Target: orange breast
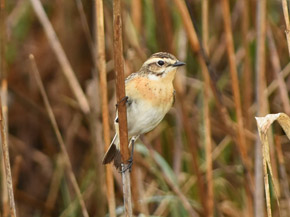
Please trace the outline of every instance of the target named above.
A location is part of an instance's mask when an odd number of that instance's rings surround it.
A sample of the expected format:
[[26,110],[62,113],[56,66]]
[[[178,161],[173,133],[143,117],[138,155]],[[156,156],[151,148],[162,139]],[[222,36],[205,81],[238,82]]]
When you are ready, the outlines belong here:
[[147,79],[149,78],[143,77],[137,77],[129,81],[126,85],[126,94],[130,97],[138,99],[143,99],[147,101],[153,105],[151,106],[156,106],[158,107],[162,105],[166,107],[171,106],[173,101],[173,91],[174,91],[173,87],[172,82],[159,80],[158,81],[152,80]]

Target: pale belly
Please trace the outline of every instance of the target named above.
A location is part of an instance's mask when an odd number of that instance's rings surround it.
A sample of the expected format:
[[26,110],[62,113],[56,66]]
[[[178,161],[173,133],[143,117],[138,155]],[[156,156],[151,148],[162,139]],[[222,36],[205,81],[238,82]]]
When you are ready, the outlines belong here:
[[171,106],[171,104],[156,107],[151,105],[146,101],[140,100],[142,101],[133,101],[131,105],[127,107],[127,113],[128,131],[129,137],[136,135],[143,134],[148,132],[155,128],[161,121],[169,110]]

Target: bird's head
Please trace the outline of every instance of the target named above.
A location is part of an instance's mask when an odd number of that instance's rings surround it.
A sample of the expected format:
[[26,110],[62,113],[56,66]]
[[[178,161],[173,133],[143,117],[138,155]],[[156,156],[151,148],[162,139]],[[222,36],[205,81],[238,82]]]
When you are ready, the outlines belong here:
[[185,63],[178,60],[174,55],[164,52],[159,52],[149,56],[151,57],[147,60],[146,60],[142,66],[140,71],[141,71],[147,75],[148,75],[149,79],[155,80],[159,80],[163,78],[165,78],[169,76],[173,79],[177,68],[180,66],[185,65]]

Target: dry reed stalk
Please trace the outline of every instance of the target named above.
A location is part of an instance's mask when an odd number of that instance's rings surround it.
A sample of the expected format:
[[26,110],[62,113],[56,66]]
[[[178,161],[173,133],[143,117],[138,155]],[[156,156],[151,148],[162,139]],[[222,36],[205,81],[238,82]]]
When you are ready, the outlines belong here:
[[278,53],[273,36],[272,30],[271,29],[269,25],[267,28],[267,33],[269,48],[271,54],[270,57],[272,64],[274,72],[276,76],[278,82],[278,86],[281,100],[282,101],[283,109],[286,114],[290,115],[290,102],[288,96],[288,92],[286,84],[280,73],[281,69],[281,66]]
[[210,86],[213,94],[215,98],[215,102],[220,116],[223,122],[226,129],[231,135],[234,139],[236,137],[235,128],[236,128],[235,124],[230,118],[225,106],[224,105],[221,98],[221,94],[216,87],[215,74],[212,68],[209,63],[208,59],[204,54],[200,45],[199,42],[196,32],[192,23],[189,13],[185,4],[184,0],[174,0],[175,3],[178,9],[183,22],[188,39],[192,49],[198,56],[198,60],[201,66],[206,64],[207,72],[206,70],[207,73],[202,76],[208,76],[210,79]]
[[[181,18],[182,16],[183,21],[192,49],[199,54],[200,54],[200,50],[201,48],[199,44],[198,39],[197,37],[188,12],[185,5],[184,1],[180,0],[175,0],[175,2],[180,12]],[[232,130],[236,128],[236,127],[232,122],[226,110],[226,109],[221,100],[220,94],[218,91],[212,79],[211,82],[211,87],[216,100],[216,104],[218,108],[218,110],[225,125],[233,138],[237,137],[236,136],[236,133]],[[206,64],[208,70],[211,68],[207,62],[207,65],[204,56],[199,55],[199,60],[201,64]],[[248,180],[252,180],[249,171],[247,174]],[[252,185],[251,186],[252,181],[250,181],[246,183],[249,185],[249,190]],[[208,72],[203,77],[213,75]],[[243,132],[243,130],[239,124],[236,130],[240,128]],[[210,78],[213,79],[213,77]],[[236,139],[235,140],[238,142]]]
[[2,157],[0,157],[0,163],[2,172],[2,190],[1,197],[2,195],[3,213],[3,217],[10,215],[12,216],[16,216],[16,211],[13,190],[11,171],[10,164],[9,156],[8,137],[8,118],[7,95],[7,88],[8,84],[7,81],[6,62],[5,58],[6,52],[6,33],[7,35],[6,26],[6,8],[5,1],[1,0],[0,3],[0,62],[1,90],[0,103],[1,109],[0,113],[1,117],[1,143],[0,154],[2,151]]
[[[205,58],[201,56],[201,48],[199,44],[197,35],[191,21],[190,16],[187,9],[185,4],[184,1],[180,0],[175,0],[175,4],[176,4],[180,12],[188,37],[190,43],[193,50],[194,51],[199,54],[199,61],[201,65],[206,65],[208,70],[211,69],[208,67],[210,67],[208,63],[206,64]],[[232,130],[236,128],[236,127],[232,122],[226,110],[226,109],[221,100],[220,93],[218,92],[213,80],[210,80],[210,85],[215,98],[217,107],[223,121],[228,131],[238,144],[239,144],[240,140],[237,140],[235,131]],[[253,182],[250,173],[249,167],[247,161],[245,161],[245,165],[247,169],[247,179],[250,181],[246,182],[250,190],[253,185],[249,184]],[[237,132],[238,130],[238,135],[242,133],[243,136],[244,132],[244,131],[242,127],[242,122],[241,117],[236,130]],[[210,77],[209,71],[205,71],[208,72],[203,74],[204,78],[207,79],[206,77]],[[241,108],[240,106],[236,107],[240,110],[240,118],[241,116]],[[244,138],[245,137],[239,137],[243,142]],[[241,157],[246,156],[245,159],[247,159],[247,155],[245,154]],[[211,79],[213,79],[212,76]],[[244,144],[246,143],[241,143]]]
[[[6,74],[6,66],[5,61],[6,63],[5,56],[5,51],[6,31],[5,22],[6,18],[5,5],[5,1],[1,0],[0,5],[0,31],[1,29],[0,36],[0,71],[1,75]],[[3,217],[7,217],[9,214],[9,209],[8,194],[6,181],[5,168],[4,161],[2,157],[2,146],[0,146],[0,162],[1,168],[0,166],[1,180],[1,184],[0,189],[1,193],[2,211]]]
[[257,79],[257,93],[258,107],[257,112],[258,110],[258,115],[261,116],[265,115],[268,111],[268,103],[266,90],[266,86],[265,61],[265,50],[266,28],[266,1],[264,0],[260,0],[262,1],[257,1],[257,42],[256,63],[255,68]]
[[125,89],[124,65],[123,58],[123,52],[122,29],[121,4],[121,0],[113,0],[113,18],[114,40],[113,46],[114,50],[114,65],[116,73],[116,90],[118,110],[119,129],[120,147],[122,162],[122,170],[126,169],[122,173],[123,191],[124,207],[126,216],[131,217],[132,215],[131,187],[130,180],[130,173],[128,168],[129,164],[127,162],[130,156],[129,154],[128,143],[127,118],[126,110]]
[[171,53],[175,53],[174,40],[174,35],[172,27],[173,25],[171,19],[170,11],[168,6],[166,0],[160,0],[158,1],[154,1],[155,10],[156,20],[158,26],[157,30],[158,34],[161,38],[161,40],[159,40],[160,46],[163,50],[168,52]]
[[203,2],[202,0],[202,39],[204,48],[207,55],[208,57],[209,53],[208,43],[209,37],[209,33],[208,28],[209,30],[208,21],[208,11],[209,13],[208,4],[208,0],[204,0]]
[[85,206],[85,203],[83,198],[75,176],[73,172],[71,163],[61,134],[58,127],[55,117],[48,99],[48,97],[44,88],[34,57],[31,53],[29,57],[30,58],[32,69],[32,71],[35,77],[35,79],[40,90],[44,103],[50,119],[53,129],[55,133],[60,146],[64,161],[65,165],[67,169],[66,171],[68,175],[73,187],[75,191],[80,204],[83,216],[88,217],[89,217],[88,212]]
[[142,24],[141,26],[142,22],[142,1],[140,0],[135,0],[131,2],[131,8],[132,20],[135,28],[138,34],[141,34]]
[[[242,45],[245,51],[243,68],[242,83],[243,94],[242,97],[243,106],[242,106],[245,123],[245,129],[252,131],[253,125],[253,120],[252,115],[248,112],[253,102],[253,82],[251,66],[250,59],[250,53],[248,36],[249,26],[249,0],[243,0],[242,3],[242,21],[243,19],[242,26]],[[254,212],[253,209],[253,199],[252,195],[251,190],[248,185],[245,185],[246,194],[247,198],[247,216],[252,217]],[[253,142],[246,134],[246,147],[249,151],[253,144]]]
[[[96,39],[95,39],[97,46],[97,61],[96,59],[100,80],[99,90],[101,94],[102,115],[103,129],[103,133],[105,145],[105,150],[109,149],[110,143],[110,135],[109,112],[108,104],[107,81],[106,67],[105,48],[105,42],[104,23],[103,0],[95,0],[96,21],[95,34]],[[115,199],[114,185],[112,169],[112,165],[106,165],[106,184],[107,188],[106,189],[109,212],[110,216],[112,217],[116,216],[115,210],[116,206]]]
[[[257,111],[257,116],[262,116],[266,115],[268,110],[266,90],[265,64],[265,49],[266,27],[266,0],[257,1],[256,23],[257,27],[256,26],[257,32],[257,42],[255,70],[256,78],[256,84],[257,90],[256,88]],[[258,140],[256,143],[255,168],[255,189],[254,196],[255,216],[264,216],[264,190],[263,185],[263,168],[262,151],[261,144]]]
[[[242,11],[242,35],[243,35],[242,39],[243,47],[245,51],[243,69],[243,82],[242,86],[243,90],[243,108],[245,121],[245,125],[247,129],[252,129],[253,118],[249,115],[249,110],[253,102],[253,83],[251,67],[250,62],[250,52],[248,39],[249,23],[249,0],[245,0],[241,2],[243,3]],[[246,141],[249,142],[249,140]]]
[[92,57],[95,66],[96,64],[97,56],[95,47],[90,31],[89,25],[87,21],[86,14],[85,15],[83,4],[81,0],[76,0],[76,2],[79,14],[80,14],[80,18],[87,42],[93,58]]
[[[203,111],[204,117],[205,140],[206,163],[206,170],[207,190],[207,215],[208,217],[212,217],[214,214],[214,195],[213,186],[212,151],[211,133],[210,112],[209,104],[210,92],[210,81],[209,76],[204,76],[205,85],[204,85],[203,90],[203,94],[204,106],[203,104],[204,113]],[[202,37],[203,45],[207,56],[209,54],[208,43],[208,37],[209,39],[208,30],[208,0],[204,0],[203,2],[202,0]],[[202,65],[203,75],[207,74],[207,70],[205,65],[203,63]]]
[[6,127],[7,127],[6,121],[4,117],[2,105],[2,98],[0,95],[0,118],[1,126],[0,124],[2,150],[2,154],[4,163],[5,173],[6,178],[5,182],[6,182],[8,196],[10,209],[10,216],[12,217],[16,217],[16,210],[14,198],[13,187],[11,172],[10,162],[9,157],[9,151],[8,144],[7,131]]
[[84,114],[88,114],[90,110],[89,104],[87,99],[76,77],[71,65],[70,64],[60,43],[56,34],[46,14],[40,1],[38,0],[30,0],[34,10],[38,17],[44,29],[49,42],[62,68],[62,70],[69,84],[71,89],[79,104],[81,110]]
[[285,32],[287,41],[289,56],[290,56],[290,29],[289,14],[288,9],[287,0],[282,0],[282,5],[283,11],[286,27],[286,28]]
[[246,169],[246,177],[245,184],[247,196],[246,205],[247,203],[248,212],[247,212],[249,216],[252,216],[252,196],[251,192],[253,189],[253,184],[254,184],[251,172],[252,169],[251,160],[248,155],[248,152],[246,144],[246,139],[242,111],[240,91],[238,79],[238,74],[236,66],[236,60],[234,46],[233,37],[231,27],[231,18],[230,13],[229,4],[228,0],[222,0],[222,11],[225,30],[226,40],[226,45],[228,57],[229,66],[231,77],[232,90],[234,97],[234,101],[237,119],[237,143],[243,164]]
[[192,126],[188,119],[189,115],[188,116],[189,113],[182,99],[183,99],[183,95],[179,92],[177,92],[177,101],[180,105],[182,117],[182,120],[185,131],[186,137],[187,137],[189,146],[190,152],[192,156],[193,168],[195,173],[197,177],[198,194],[200,199],[201,199],[201,203],[203,208],[203,211],[206,216],[207,212],[208,214],[207,209],[206,194],[203,192],[206,192],[204,185],[204,182],[202,178],[202,172],[200,171],[197,159],[198,159],[198,149],[197,151],[198,146],[197,142],[195,138],[197,138],[195,131]]
[[194,52],[197,53],[201,52],[200,51],[200,47],[196,33],[194,28],[189,14],[184,1],[182,0],[174,0],[175,3],[180,13],[181,18],[182,18],[185,29],[188,36],[188,39]]
[[140,195],[138,185],[140,184],[142,184],[138,182],[142,180],[138,180],[138,176],[137,173],[140,173],[140,168],[137,166],[135,166],[132,170],[130,174],[131,182],[132,200],[134,201],[133,214],[137,216],[138,216],[139,213],[142,213],[142,209],[140,201]]
[[247,154],[247,150],[245,136],[244,126],[242,113],[241,100],[239,86],[238,78],[238,74],[236,66],[236,61],[234,47],[233,37],[231,27],[231,19],[229,5],[228,0],[222,0],[222,7],[223,13],[222,11],[223,17],[225,30],[226,40],[226,45],[228,56],[229,65],[231,77],[232,91],[233,91],[235,107],[237,119],[238,127],[237,135],[238,137],[237,142],[238,140],[238,145],[244,165],[248,171],[249,173],[251,170],[251,162]]
[[[197,149],[197,142],[195,141],[195,137],[193,134],[194,130],[192,128],[191,124],[188,123],[188,111],[187,111],[185,106],[183,100],[177,100],[180,104],[182,113],[182,118],[185,131],[189,143],[192,156],[193,163],[193,167],[197,177],[198,190],[199,198],[201,198],[202,208],[203,206],[204,212],[205,213],[207,213],[207,204],[204,192],[205,192],[204,184],[202,179],[202,175],[197,162],[197,156],[198,158]],[[182,17],[186,32],[188,36],[188,39],[194,52],[198,53],[199,55],[200,50],[200,46],[198,40],[198,39],[193,26],[188,11],[184,2],[185,1],[179,0],[174,0],[180,12],[181,17]],[[183,99],[183,94],[179,91],[177,89],[177,94],[179,99]],[[204,65],[204,61],[200,58],[199,59],[200,63]],[[208,73],[207,76],[209,76]]]
[[0,158],[1,162],[1,191],[2,209],[2,213],[3,217],[8,217],[9,215],[9,209],[8,194],[6,181],[5,168],[2,152],[2,145],[1,147],[1,154]]

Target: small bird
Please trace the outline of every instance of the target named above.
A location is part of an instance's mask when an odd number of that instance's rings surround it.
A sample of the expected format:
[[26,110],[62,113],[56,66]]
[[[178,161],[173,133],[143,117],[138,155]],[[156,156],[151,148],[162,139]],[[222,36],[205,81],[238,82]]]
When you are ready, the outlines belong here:
[[[180,61],[173,55],[165,52],[159,52],[154,54],[147,60],[144,63],[139,71],[128,76],[125,81],[125,84],[127,116],[128,136],[130,140],[129,146],[132,143],[131,164],[133,160],[132,157],[133,153],[134,143],[140,135],[148,132],[154,129],[161,121],[174,103],[175,99],[175,91],[173,86],[173,82],[178,67],[185,65],[185,63]],[[109,148],[105,154],[103,160],[103,164],[107,164],[113,161],[116,168],[120,168],[121,164],[121,158],[118,131],[118,115],[115,119],[115,127],[116,133],[111,143]]]

